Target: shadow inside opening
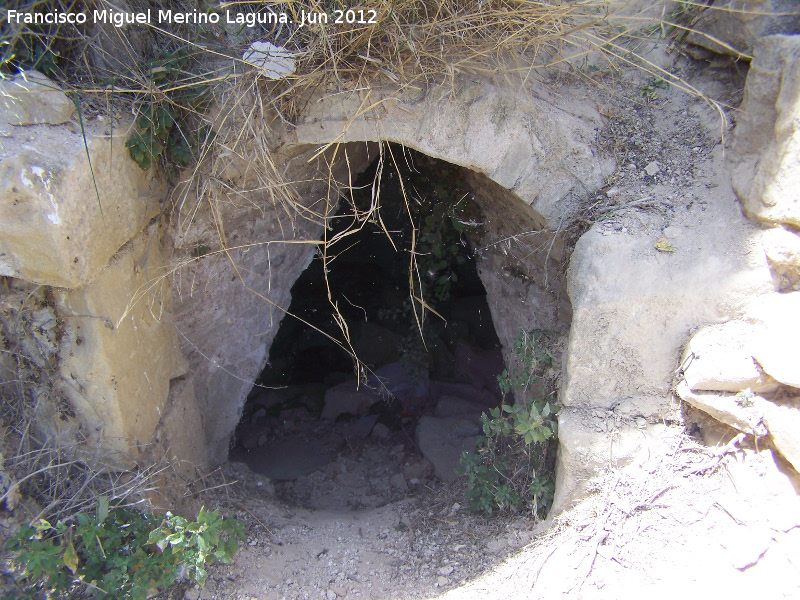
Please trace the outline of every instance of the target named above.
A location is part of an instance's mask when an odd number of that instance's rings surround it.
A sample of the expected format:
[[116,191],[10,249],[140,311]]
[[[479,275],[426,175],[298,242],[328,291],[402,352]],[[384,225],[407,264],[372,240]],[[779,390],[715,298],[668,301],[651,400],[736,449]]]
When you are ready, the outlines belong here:
[[[481,432],[480,413],[501,403],[497,377],[505,366],[472,249],[482,234],[482,215],[462,177],[462,168],[394,145],[384,156],[383,172],[379,174],[380,214],[359,222],[373,201],[373,183],[382,164],[377,158],[355,183],[352,197],[342,199],[327,239],[347,230],[351,233],[326,249],[320,249],[292,288],[291,316],[284,319],[270,348],[269,362],[249,395],[229,456],[274,481],[277,495],[287,502],[309,508],[352,509],[379,506],[419,490],[454,481],[462,450],[473,450]],[[344,339],[328,297],[328,289],[340,315],[346,321],[353,350],[367,368],[355,369],[352,357],[321,331],[338,340]],[[413,246],[417,262],[411,285],[408,270]],[[411,296],[421,297],[436,314],[416,304],[416,318]]]

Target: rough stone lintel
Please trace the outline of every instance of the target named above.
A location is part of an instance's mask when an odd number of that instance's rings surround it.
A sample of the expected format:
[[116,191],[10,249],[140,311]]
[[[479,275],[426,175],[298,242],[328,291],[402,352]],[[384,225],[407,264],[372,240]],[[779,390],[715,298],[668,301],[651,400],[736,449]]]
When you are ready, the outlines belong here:
[[403,93],[388,89],[338,94],[315,102],[293,133],[295,143],[306,144],[358,141],[392,141],[486,175],[500,185],[514,192],[541,215],[549,227],[556,229],[564,212],[570,210],[575,199],[601,187],[604,181],[603,167],[584,135],[593,125],[585,114],[579,116],[538,96],[501,89],[487,82],[461,82],[454,93],[450,86],[434,86],[414,97],[405,97]]

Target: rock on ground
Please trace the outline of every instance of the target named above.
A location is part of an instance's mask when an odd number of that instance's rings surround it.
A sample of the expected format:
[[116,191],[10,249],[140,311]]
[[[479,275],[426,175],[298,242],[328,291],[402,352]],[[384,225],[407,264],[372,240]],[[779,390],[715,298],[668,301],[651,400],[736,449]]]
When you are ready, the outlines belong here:
[[380,401],[380,396],[363,385],[358,385],[356,381],[352,380],[330,388],[325,394],[324,403],[321,419],[334,420],[340,415],[344,414],[361,415],[365,414],[372,405]]
[[717,0],[710,8],[706,8],[692,26],[693,31],[687,36],[687,41],[719,53],[728,54],[738,58],[741,54],[752,55],[758,40],[766,36],[776,34],[791,34],[800,32],[800,10],[795,0]]
[[753,356],[761,342],[761,338],[766,332],[763,327],[740,321],[731,321],[722,325],[714,325],[703,328],[694,335],[687,346],[681,361],[683,376],[691,390],[739,392],[748,388],[755,392],[768,392],[775,391],[779,385],[772,377],[766,375]]
[[436,476],[446,483],[452,483],[458,476],[457,471],[460,467],[460,457],[463,451],[475,451],[477,437],[481,432],[479,424],[474,418],[460,417],[448,417],[442,418],[425,416],[420,419],[416,432],[417,443],[423,455],[433,464]]
[[800,235],[787,229],[776,227],[765,232],[762,241],[771,270],[779,291],[783,292],[794,291],[800,291]]
[[0,80],[0,123],[7,123],[11,125],[18,126],[42,124],[57,125],[69,122],[76,109],[75,104],[69,100],[61,89],[44,75],[37,71],[25,71],[9,79]]

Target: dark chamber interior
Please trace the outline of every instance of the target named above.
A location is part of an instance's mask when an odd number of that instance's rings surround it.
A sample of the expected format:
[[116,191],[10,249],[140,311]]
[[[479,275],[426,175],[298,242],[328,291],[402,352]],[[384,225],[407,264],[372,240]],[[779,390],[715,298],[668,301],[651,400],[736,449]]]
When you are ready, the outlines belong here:
[[[474,250],[482,235],[482,216],[461,176],[462,168],[398,146],[386,146],[382,162],[377,158],[355,183],[351,198],[341,198],[340,209],[331,222],[328,238],[351,231],[327,249],[328,280],[326,284],[321,247],[291,289],[292,303],[270,348],[268,363],[249,396],[229,454],[231,460],[247,462],[250,468],[277,481],[277,493],[298,504],[350,507],[375,505],[392,500],[421,484],[434,484],[434,472],[447,481],[456,467],[429,462],[419,421],[427,416],[426,426],[448,419],[464,418],[455,446],[473,443],[480,430],[479,413],[501,401],[496,379],[504,365],[482,283],[477,274]],[[423,299],[436,313],[425,309],[423,320],[415,318],[410,295],[409,268],[413,237],[418,264],[413,275],[413,294]],[[340,340],[347,347],[328,297],[328,285],[332,300],[346,323],[354,352],[367,367],[358,368],[351,355],[329,338]],[[380,218],[357,219],[371,207],[375,186],[379,185]],[[422,317],[420,304],[416,301],[417,315]],[[342,476],[351,474],[349,485]],[[413,236],[412,219],[418,231]]]

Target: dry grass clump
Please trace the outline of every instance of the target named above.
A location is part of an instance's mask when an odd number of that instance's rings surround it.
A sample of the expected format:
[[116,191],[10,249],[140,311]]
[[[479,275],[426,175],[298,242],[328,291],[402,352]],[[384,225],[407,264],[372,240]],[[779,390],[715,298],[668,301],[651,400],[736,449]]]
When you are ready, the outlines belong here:
[[22,420],[7,421],[4,437],[5,459],[2,468],[3,483],[0,487],[0,506],[12,511],[20,505],[24,510],[18,516],[24,515],[27,522],[34,522],[43,519],[54,522],[78,513],[92,510],[100,496],[127,500],[127,505],[146,504],[148,494],[157,490],[154,483],[164,466],[150,466],[142,469],[124,470],[117,464],[108,463],[96,454],[96,443],[84,439],[61,444],[52,444],[36,437],[31,431],[31,421],[29,417]]
[[[303,82],[304,87],[332,81],[339,89],[380,84],[395,84],[431,83],[465,71],[482,72],[499,72],[503,64],[521,57],[536,58],[542,55],[553,56],[559,53],[564,40],[580,29],[598,22],[600,8],[608,3],[593,0],[579,3],[555,2],[528,2],[509,0],[440,0],[435,2],[415,1],[368,0],[356,8],[375,15],[376,24],[311,24],[294,31],[286,42],[286,46],[299,51],[298,71],[294,83]],[[307,13],[326,12],[327,2],[311,1],[302,7]]]
[[[301,114],[311,94],[388,86],[401,89],[447,82],[454,86],[457,75],[474,74],[489,76],[523,73],[568,61],[599,51],[611,62],[636,65],[661,76],[670,76],[643,61],[625,45],[640,38],[642,28],[649,25],[653,31],[688,27],[700,5],[679,0],[654,1],[650,3],[627,0],[540,1],[522,0],[440,0],[433,2],[418,0],[368,0],[350,8],[330,0],[307,0],[300,2],[289,0],[275,9],[287,12],[297,24],[303,15],[325,13],[329,15],[328,23],[310,23],[294,28],[275,26],[262,37],[294,52],[297,58],[296,73],[279,81],[262,80],[262,97],[284,118],[292,121]],[[357,18],[374,16],[375,23],[334,23],[335,10],[354,9]],[[237,9],[242,3],[230,2]]]
[[[242,60],[244,50],[254,41],[270,41],[296,54],[296,73],[279,81],[262,79],[264,98],[290,120],[300,114],[310,93],[382,85],[423,85],[450,79],[463,72],[497,74],[546,65],[570,56],[601,49],[613,56],[622,55],[620,45],[645,23],[659,17],[665,25],[677,26],[666,13],[678,15],[684,23],[699,5],[679,0],[635,4],[630,0],[436,0],[368,0],[352,6],[336,0],[285,0],[266,7],[259,1],[234,1],[215,4],[183,0],[168,4],[170,10],[195,14],[218,13],[218,24],[155,23],[120,28],[88,22],[83,25],[23,25],[0,20],[0,72],[35,66],[72,89],[91,93],[108,105],[112,95],[120,101],[168,101],[171,91],[237,80],[253,67]],[[165,8],[162,4],[137,0],[10,0],[7,7],[23,12],[116,10],[135,12]],[[153,59],[181,48],[202,69],[184,72],[167,87],[152,85]],[[240,26],[227,23],[227,13],[285,14],[293,23]],[[354,10],[355,23],[336,22],[337,13]],[[309,22],[309,15],[327,14],[327,22]],[[666,8],[658,15],[653,14],[662,3]]]

